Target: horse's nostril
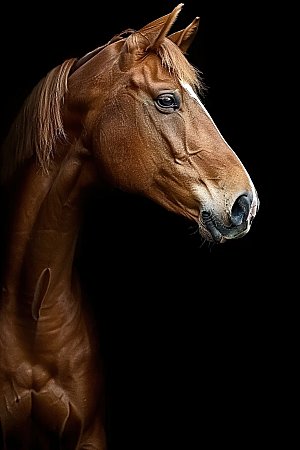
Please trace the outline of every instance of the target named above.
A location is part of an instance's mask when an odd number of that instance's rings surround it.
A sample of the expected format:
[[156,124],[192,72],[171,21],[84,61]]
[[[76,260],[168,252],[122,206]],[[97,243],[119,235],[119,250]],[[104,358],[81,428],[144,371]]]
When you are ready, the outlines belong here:
[[243,223],[247,220],[249,213],[251,205],[252,199],[252,195],[250,194],[244,194],[238,197],[233,205],[231,212],[231,220],[233,225],[237,226]]

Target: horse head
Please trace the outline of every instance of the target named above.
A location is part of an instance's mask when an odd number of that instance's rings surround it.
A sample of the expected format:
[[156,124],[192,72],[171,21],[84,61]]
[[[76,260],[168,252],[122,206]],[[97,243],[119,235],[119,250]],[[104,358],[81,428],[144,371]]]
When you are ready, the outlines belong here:
[[131,31],[116,36],[106,45],[87,55],[76,63],[68,81],[68,92],[65,99],[65,116],[71,132],[92,155],[105,178],[111,185],[130,192],[142,194],[167,209],[196,221],[201,235],[206,239],[220,242],[244,236],[248,232],[258,208],[258,197],[251,179],[237,156],[224,139],[201,101],[201,80],[198,72],[188,61],[185,55],[197,32],[199,17],[182,30],[168,34],[182,7],[180,3],[171,13],[157,19],[137,31]]

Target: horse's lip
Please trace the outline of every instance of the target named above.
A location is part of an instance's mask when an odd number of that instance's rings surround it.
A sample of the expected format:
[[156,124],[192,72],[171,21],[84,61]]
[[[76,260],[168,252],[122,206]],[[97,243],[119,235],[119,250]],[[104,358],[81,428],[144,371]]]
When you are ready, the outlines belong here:
[[202,222],[207,230],[210,234],[214,242],[218,243],[222,243],[229,239],[235,239],[243,237],[247,233],[248,223],[244,222],[238,226],[230,225],[226,225],[219,220],[211,211],[202,211]]

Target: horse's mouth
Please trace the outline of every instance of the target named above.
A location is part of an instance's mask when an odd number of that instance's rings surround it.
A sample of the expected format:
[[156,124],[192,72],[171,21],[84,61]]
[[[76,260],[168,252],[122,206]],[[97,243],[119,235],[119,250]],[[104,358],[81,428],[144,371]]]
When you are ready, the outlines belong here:
[[246,221],[237,226],[235,225],[226,225],[219,220],[211,211],[203,211],[201,215],[202,217],[202,223],[205,229],[209,234],[212,240],[217,243],[223,243],[227,240],[231,239],[235,239],[243,237],[249,230],[249,225],[248,221]]

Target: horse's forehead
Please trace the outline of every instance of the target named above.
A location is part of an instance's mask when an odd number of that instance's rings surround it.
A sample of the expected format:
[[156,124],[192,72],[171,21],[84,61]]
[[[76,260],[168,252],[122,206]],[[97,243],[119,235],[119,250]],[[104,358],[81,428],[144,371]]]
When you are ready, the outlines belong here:
[[131,77],[132,81],[138,85],[153,86],[151,85],[163,83],[170,85],[170,89],[173,86],[178,86],[179,84],[178,80],[162,65],[160,58],[156,55],[149,55],[142,63],[138,64],[132,69],[131,73]]

